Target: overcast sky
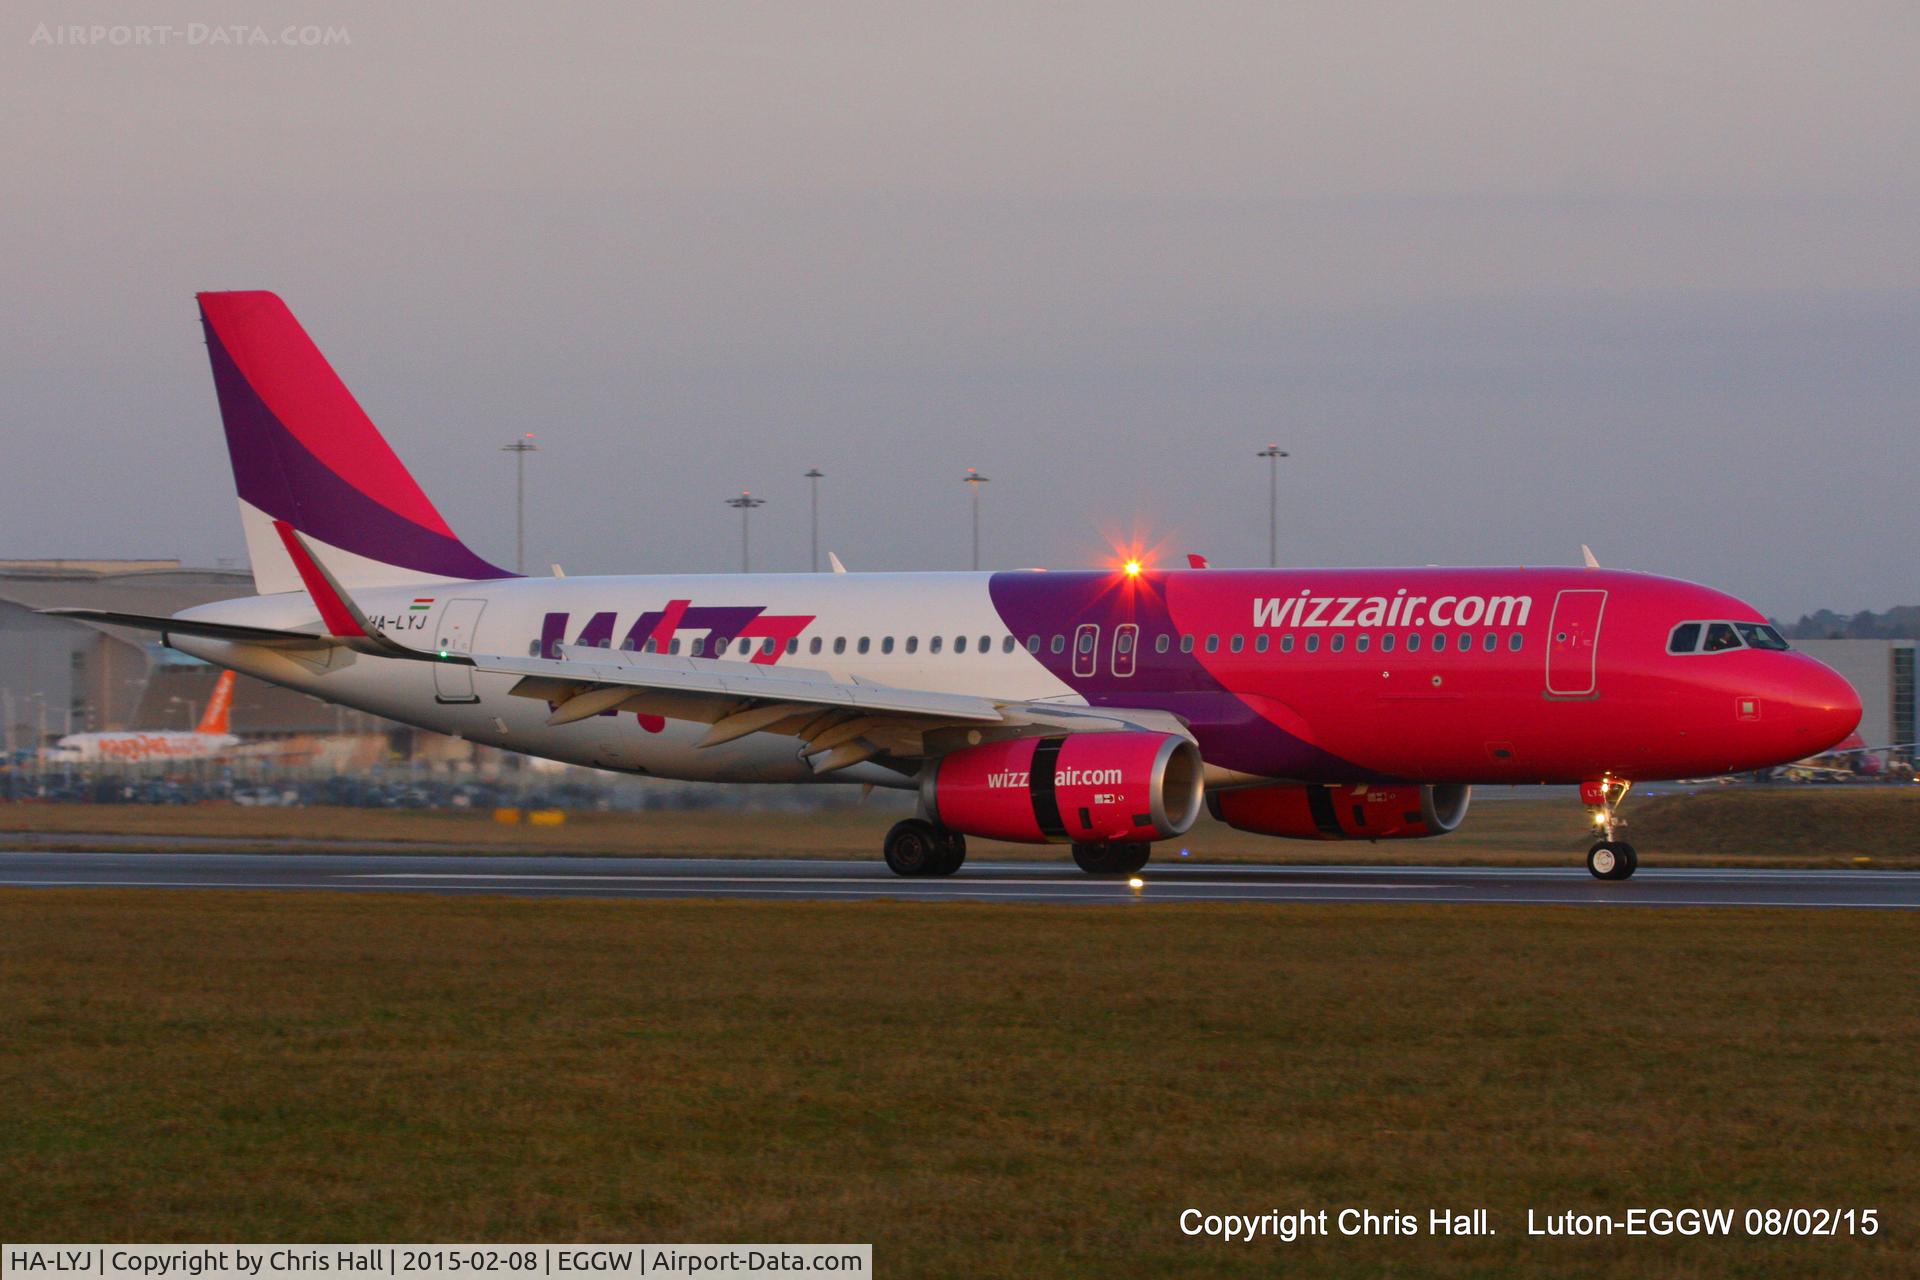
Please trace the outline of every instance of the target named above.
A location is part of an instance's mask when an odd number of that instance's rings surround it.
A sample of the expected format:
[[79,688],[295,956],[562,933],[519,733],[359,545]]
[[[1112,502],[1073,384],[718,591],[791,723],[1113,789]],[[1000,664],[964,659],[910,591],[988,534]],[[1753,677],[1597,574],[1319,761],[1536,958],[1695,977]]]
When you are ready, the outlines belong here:
[[[1781,615],[1919,603],[1920,19],[1911,5],[1354,5],[577,4],[557,16],[495,4],[23,3],[0,16],[3,442],[0,555],[237,557],[243,547],[191,294],[207,288],[270,288],[285,297],[452,523],[481,554],[512,560],[511,437],[532,430],[528,558],[576,573],[736,569],[739,522],[723,500],[746,487],[769,500],[755,515],[756,568],[807,567],[807,467],[824,469],[823,542],[857,569],[966,567],[968,465],[987,473],[985,557],[990,565],[1088,565],[1128,535],[1225,564],[1265,563],[1268,442],[1282,445],[1281,556],[1289,564],[1567,563],[1587,541],[1605,563],[1706,580]],[[202,29],[229,22],[344,29],[344,45],[235,47]],[[171,25],[165,46],[73,43],[62,23]]]

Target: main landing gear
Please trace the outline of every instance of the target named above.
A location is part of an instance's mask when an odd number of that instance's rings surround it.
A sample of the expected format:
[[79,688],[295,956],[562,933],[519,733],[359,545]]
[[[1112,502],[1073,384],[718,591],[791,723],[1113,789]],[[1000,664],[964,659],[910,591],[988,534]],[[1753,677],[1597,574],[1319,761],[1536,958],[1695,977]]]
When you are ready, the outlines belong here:
[[1632,845],[1616,838],[1616,829],[1626,824],[1617,818],[1617,810],[1631,786],[1630,781],[1606,775],[1597,781],[1581,784],[1581,798],[1590,810],[1594,827],[1601,838],[1592,845],[1587,854],[1587,868],[1594,877],[1606,880],[1624,880],[1631,877],[1637,868],[1637,854]]
[[1143,869],[1151,857],[1151,844],[1144,842],[1126,843],[1076,843],[1072,846],[1075,863],[1088,874],[1130,874]]
[[884,853],[887,866],[900,876],[950,876],[962,866],[966,856],[965,835],[938,827],[922,819],[915,818],[901,821],[892,827],[885,838]]

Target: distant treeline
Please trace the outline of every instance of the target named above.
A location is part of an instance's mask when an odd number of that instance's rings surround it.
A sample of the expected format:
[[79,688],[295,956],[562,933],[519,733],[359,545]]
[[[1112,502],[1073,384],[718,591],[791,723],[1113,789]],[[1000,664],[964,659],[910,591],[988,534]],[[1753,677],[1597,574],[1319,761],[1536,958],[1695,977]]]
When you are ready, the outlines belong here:
[[1848,617],[1825,609],[1805,615],[1792,624],[1776,623],[1785,635],[1792,639],[1850,638],[1855,639],[1920,639],[1920,606],[1899,606],[1881,613],[1862,611]]

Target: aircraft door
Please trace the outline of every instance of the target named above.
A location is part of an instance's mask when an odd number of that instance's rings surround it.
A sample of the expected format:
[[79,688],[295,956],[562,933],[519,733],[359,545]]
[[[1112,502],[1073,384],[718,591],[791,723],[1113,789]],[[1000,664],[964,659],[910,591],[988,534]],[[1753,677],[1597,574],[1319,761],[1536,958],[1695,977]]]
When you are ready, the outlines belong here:
[[1139,628],[1136,623],[1125,623],[1116,627],[1112,646],[1111,669],[1114,677],[1131,677],[1135,670]]
[[1075,677],[1086,678],[1094,676],[1097,668],[1097,654],[1100,628],[1098,624],[1082,624],[1076,629],[1072,659],[1072,670]]
[[[454,599],[446,602],[440,612],[434,632],[437,653],[448,655],[470,655],[478,619],[485,606],[484,600]],[[472,667],[461,663],[439,662],[434,667],[436,701],[443,703],[472,703],[480,701],[475,693]]]
[[1555,696],[1587,696],[1596,693],[1597,673],[1597,644],[1607,592],[1599,589],[1569,589],[1558,593],[1549,630],[1546,663],[1546,692]]

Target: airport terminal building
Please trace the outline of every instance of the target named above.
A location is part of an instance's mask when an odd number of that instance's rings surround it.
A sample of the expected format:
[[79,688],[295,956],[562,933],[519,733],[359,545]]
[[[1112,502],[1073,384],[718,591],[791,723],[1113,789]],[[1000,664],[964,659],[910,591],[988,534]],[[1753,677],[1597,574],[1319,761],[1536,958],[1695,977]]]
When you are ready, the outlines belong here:
[[1851,682],[1861,697],[1863,712],[1859,733],[1868,747],[1893,746],[1899,748],[1894,754],[1913,759],[1916,730],[1915,640],[1804,639],[1792,641],[1793,646],[1834,669]]
[[[159,644],[155,634],[39,614],[38,610],[60,607],[93,607],[162,615],[212,601],[254,594],[251,575],[243,569],[185,567],[175,560],[0,560],[0,732],[10,750],[40,747],[72,731],[191,728],[212,690],[219,670]],[[234,730],[246,737],[385,730],[389,723],[328,705],[306,695],[243,678],[235,688]]]

